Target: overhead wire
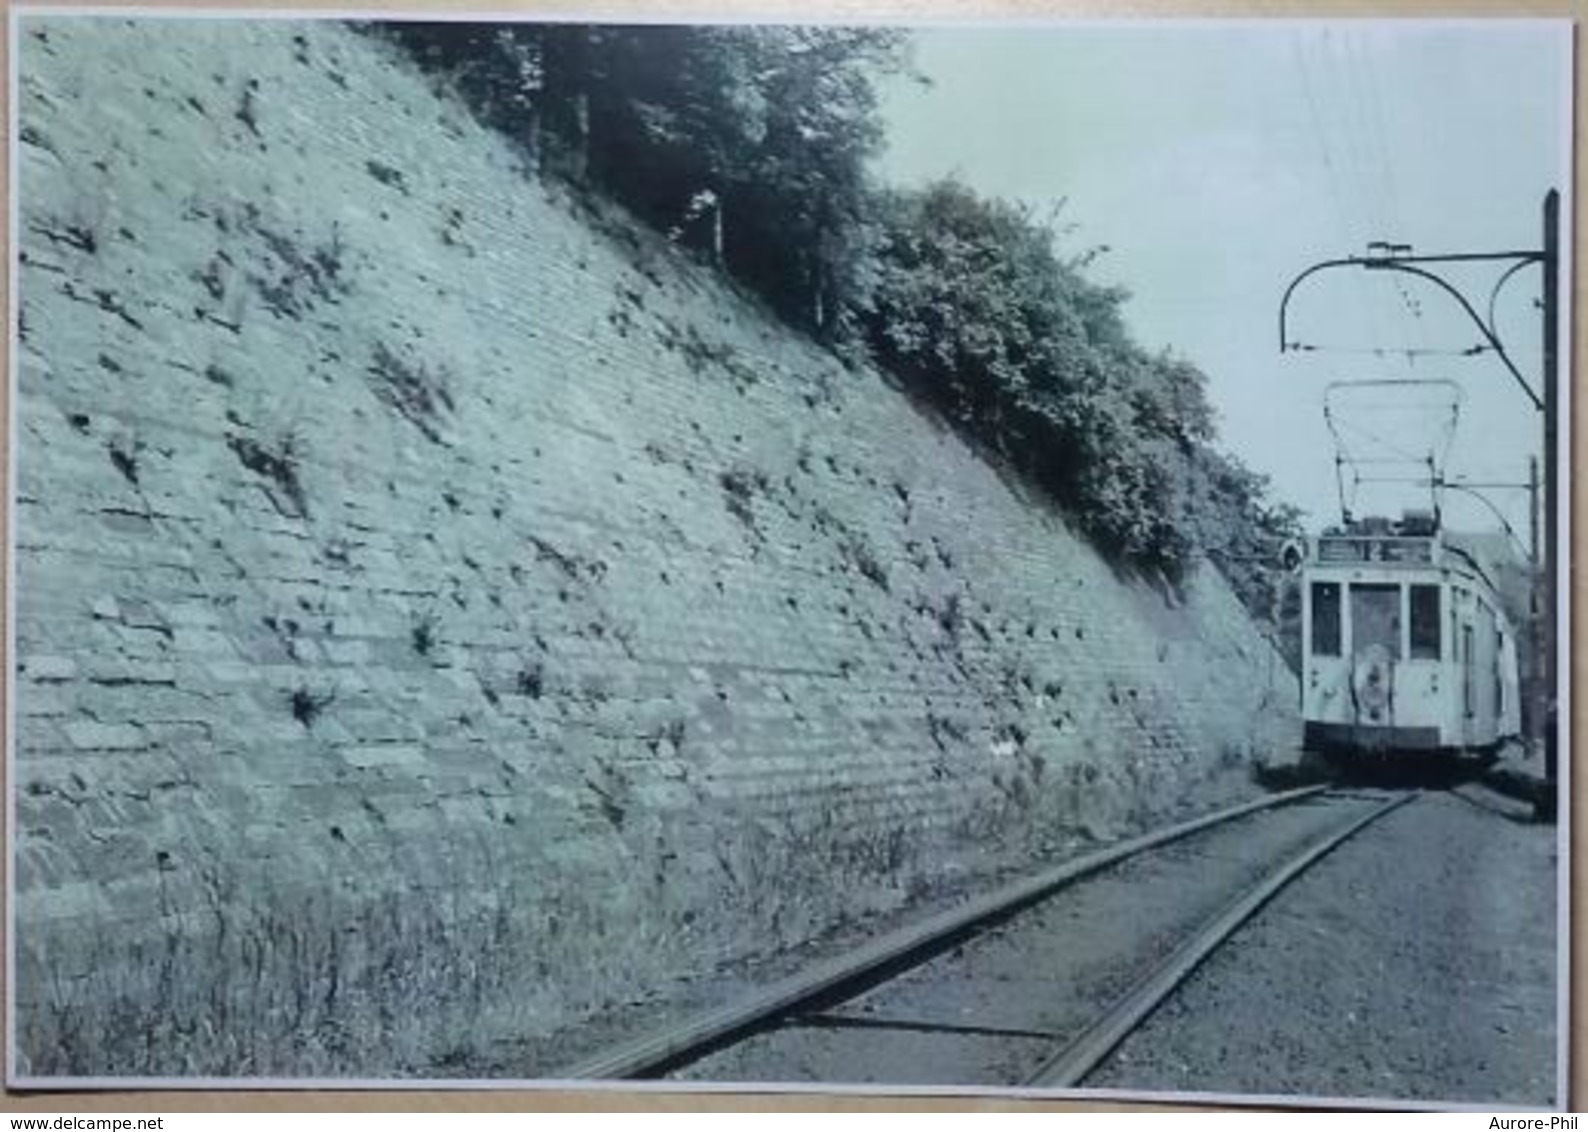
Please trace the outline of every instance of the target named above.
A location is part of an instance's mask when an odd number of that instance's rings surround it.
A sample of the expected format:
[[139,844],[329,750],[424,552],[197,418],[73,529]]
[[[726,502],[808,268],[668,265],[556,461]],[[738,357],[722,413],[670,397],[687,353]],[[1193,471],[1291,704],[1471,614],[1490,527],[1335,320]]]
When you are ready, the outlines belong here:
[[[1335,96],[1327,104],[1337,109],[1338,139],[1337,152],[1342,153],[1346,177],[1355,206],[1353,212],[1365,226],[1358,234],[1357,246],[1365,246],[1369,240],[1383,240],[1389,238],[1388,223],[1383,210],[1384,202],[1374,185],[1372,156],[1368,151],[1365,116],[1350,66],[1350,41],[1344,28],[1324,28],[1318,44],[1326,80]],[[1367,316],[1365,323],[1374,345],[1391,340],[1382,303],[1368,300],[1368,290],[1362,290]]]
[[[1354,512],[1365,485],[1426,485],[1436,508],[1440,506],[1439,484],[1443,481],[1460,416],[1462,396],[1459,386],[1447,381],[1432,382],[1381,381],[1358,383],[1338,383],[1325,392],[1324,419],[1335,442],[1336,483],[1343,513]],[[1392,387],[1398,396],[1386,395]]]
[[[1373,241],[1397,239],[1404,231],[1401,195],[1371,56],[1357,32],[1343,28],[1301,31],[1291,42],[1300,80],[1300,89],[1323,164],[1323,180],[1344,248],[1366,248]],[[1351,300],[1369,346],[1354,348],[1360,354],[1404,363],[1409,369],[1425,355],[1384,345],[1400,336],[1390,322],[1390,311],[1382,300],[1393,295],[1416,319],[1422,317],[1422,304],[1401,274],[1390,272],[1375,280],[1376,287],[1355,287]]]
[[[1300,87],[1312,127],[1312,135],[1318,147],[1322,162],[1324,188],[1329,199],[1335,222],[1345,247],[1352,248],[1363,242],[1353,238],[1352,214],[1348,204],[1343,160],[1332,141],[1332,132],[1326,125],[1318,89],[1317,62],[1309,59],[1308,47],[1316,33],[1310,29],[1298,32],[1291,42],[1301,82]],[[1353,291],[1352,301],[1364,326],[1372,317],[1360,292]]]
[[[1385,108],[1378,80],[1374,53],[1363,45],[1363,38],[1369,32],[1361,31],[1346,38],[1348,50],[1347,60],[1355,94],[1362,112],[1366,145],[1372,152],[1373,165],[1378,173],[1383,197],[1384,212],[1388,221],[1387,231],[1400,240],[1406,235],[1399,183],[1385,124]],[[1408,288],[1404,279],[1396,275],[1391,278],[1404,306],[1414,318],[1422,318],[1421,303]]]
[[1398,458],[1392,461],[1375,461],[1370,457],[1363,457],[1352,462],[1360,464],[1375,462],[1408,463],[1424,463],[1424,457],[1405,448],[1364,427],[1347,422],[1342,422],[1340,427],[1348,429],[1362,439],[1372,442],[1386,451],[1394,454]]
[[[1321,186],[1348,254],[1359,254],[1368,241],[1410,241],[1404,179],[1396,158],[1405,120],[1388,94],[1376,29],[1339,27],[1298,31],[1292,41],[1300,93],[1322,165]],[[1366,484],[1412,482],[1429,486],[1436,508],[1443,506],[1440,485],[1450,461],[1461,412],[1459,393],[1446,410],[1370,406],[1370,428],[1324,410],[1336,444],[1336,478],[1343,509],[1354,510]],[[1467,347],[1394,345],[1388,343],[1445,334],[1425,320],[1425,292],[1408,274],[1394,270],[1372,273],[1376,286],[1355,286],[1344,303],[1355,303],[1358,328],[1372,340],[1366,346],[1343,340],[1285,342],[1285,350],[1369,359],[1380,369],[1416,377],[1427,359],[1465,361],[1496,352],[1493,345],[1478,341]],[[1400,462],[1416,469],[1418,474],[1399,477],[1370,471]],[[1419,423],[1433,430],[1426,453],[1413,452]],[[1416,329],[1403,323],[1399,308],[1421,325]],[[1401,428],[1409,413],[1418,417]]]

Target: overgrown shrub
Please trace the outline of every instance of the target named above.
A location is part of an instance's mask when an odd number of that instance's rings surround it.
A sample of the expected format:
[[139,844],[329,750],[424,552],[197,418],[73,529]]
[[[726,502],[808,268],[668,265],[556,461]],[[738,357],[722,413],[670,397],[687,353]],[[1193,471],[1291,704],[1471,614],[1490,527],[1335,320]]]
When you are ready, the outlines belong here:
[[1150,354],[1130,339],[1120,310],[1126,293],[1090,282],[1082,270],[1087,259],[1061,260],[1052,218],[1039,218],[1026,207],[981,197],[955,181],[944,181],[920,191],[880,197],[876,284],[864,326],[875,358],[986,448],[1014,465],[1065,508],[1094,542],[1123,563],[1178,579],[1204,553],[1224,568],[1253,609],[1267,615],[1264,558],[1295,523],[1295,513],[1265,505],[1266,483],[1212,446],[1215,430],[1204,377],[1192,364],[1168,354]]

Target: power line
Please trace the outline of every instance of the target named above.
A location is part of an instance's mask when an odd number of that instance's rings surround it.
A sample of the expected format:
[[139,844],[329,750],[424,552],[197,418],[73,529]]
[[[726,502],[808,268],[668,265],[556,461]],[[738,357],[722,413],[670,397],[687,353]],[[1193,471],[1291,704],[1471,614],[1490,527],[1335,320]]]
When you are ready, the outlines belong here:
[[[1385,122],[1385,110],[1374,54],[1363,48],[1360,38],[1348,41],[1354,46],[1353,64],[1361,83],[1357,91],[1365,108],[1369,139],[1375,151],[1377,168],[1381,171],[1390,226],[1387,231],[1405,232],[1401,195]],[[1405,308],[1416,318],[1422,318],[1422,304],[1410,291],[1403,280],[1396,275],[1394,282]]]
[[[1336,37],[1336,29],[1324,29],[1320,45],[1324,66],[1331,75],[1333,90],[1339,93],[1328,103],[1339,110],[1340,136],[1339,151],[1343,153],[1345,169],[1358,214],[1363,217],[1370,230],[1363,232],[1370,238],[1381,238],[1389,229],[1383,209],[1385,197],[1374,189],[1372,171],[1374,164],[1367,147],[1365,113],[1350,65],[1350,41],[1343,31]],[[1374,343],[1389,341],[1390,335],[1382,304],[1363,297],[1368,316],[1364,322]]]
[[[1316,65],[1308,60],[1308,33],[1301,33],[1291,42],[1301,80],[1301,88],[1312,126],[1312,135],[1319,149],[1323,164],[1324,184],[1339,232],[1347,247],[1359,243],[1352,225],[1344,187],[1343,168],[1336,156],[1335,148],[1331,143],[1331,132],[1326,128],[1315,77]],[[1353,302],[1357,309],[1360,321],[1365,325],[1370,321],[1369,308],[1359,292],[1353,292]]]

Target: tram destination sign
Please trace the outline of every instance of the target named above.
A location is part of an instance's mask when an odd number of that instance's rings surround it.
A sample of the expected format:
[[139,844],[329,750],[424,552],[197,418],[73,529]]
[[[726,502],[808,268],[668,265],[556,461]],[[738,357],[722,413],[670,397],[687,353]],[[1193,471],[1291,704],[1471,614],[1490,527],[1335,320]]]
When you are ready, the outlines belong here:
[[1385,537],[1337,537],[1320,539],[1317,560],[1328,563],[1403,563],[1428,564],[1433,561],[1433,540],[1425,538]]

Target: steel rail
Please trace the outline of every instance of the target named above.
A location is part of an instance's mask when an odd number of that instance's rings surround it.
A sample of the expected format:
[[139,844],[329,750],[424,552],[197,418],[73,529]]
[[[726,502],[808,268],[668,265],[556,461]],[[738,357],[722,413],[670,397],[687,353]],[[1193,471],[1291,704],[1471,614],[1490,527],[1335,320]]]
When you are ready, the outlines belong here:
[[1040,1066],[1026,1081],[1027,1086],[1050,1088],[1069,1088],[1077,1086],[1133,1031],[1216,949],[1281,891],[1329,853],[1370,824],[1419,796],[1412,793],[1394,798],[1315,841],[1209,919],[1161,963],[1130,988],[1103,1015]]
[[850,952],[778,981],[739,1001],[705,1011],[663,1029],[593,1055],[546,1077],[557,1080],[648,1078],[695,1059],[804,1006],[858,992],[862,985],[926,960],[948,944],[993,921],[1012,915],[1071,883],[1142,852],[1247,815],[1304,800],[1330,789],[1319,784],[1276,794],[1133,838],[1058,866],[881,937]]

